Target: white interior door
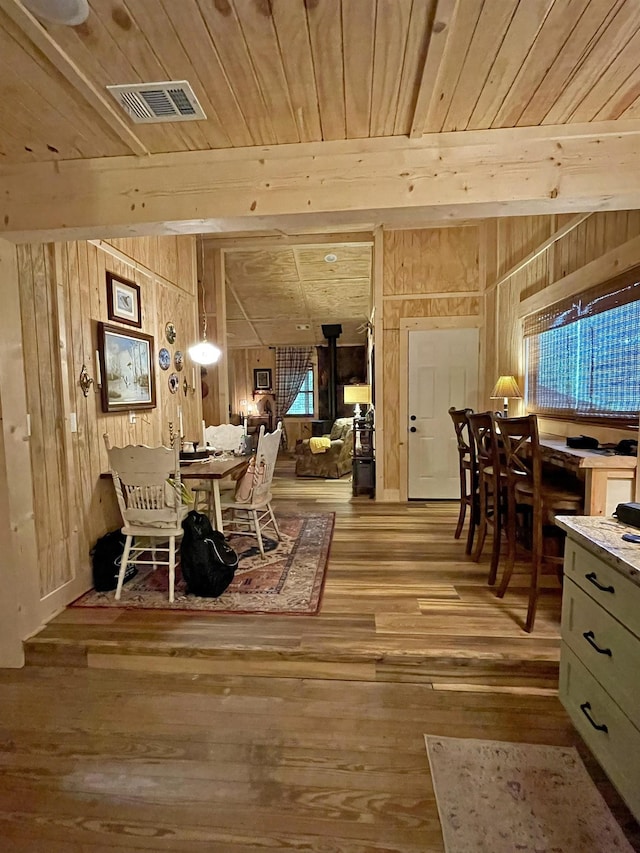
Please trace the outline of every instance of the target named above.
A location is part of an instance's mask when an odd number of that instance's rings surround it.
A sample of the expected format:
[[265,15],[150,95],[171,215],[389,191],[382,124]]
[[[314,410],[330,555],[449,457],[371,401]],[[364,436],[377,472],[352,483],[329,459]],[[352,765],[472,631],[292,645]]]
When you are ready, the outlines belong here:
[[408,381],[408,497],[419,499],[443,499],[459,497],[458,453],[454,430],[448,411],[450,406],[476,408],[478,388],[479,334],[476,328],[409,331],[408,362],[409,366]]

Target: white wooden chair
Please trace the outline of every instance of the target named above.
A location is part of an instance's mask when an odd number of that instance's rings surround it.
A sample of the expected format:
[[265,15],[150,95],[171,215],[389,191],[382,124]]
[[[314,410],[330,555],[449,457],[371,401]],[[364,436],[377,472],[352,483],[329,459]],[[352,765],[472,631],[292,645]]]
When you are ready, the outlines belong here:
[[[237,533],[256,537],[262,558],[265,558],[262,531],[271,525],[279,541],[281,536],[271,505],[271,485],[282,434],[282,424],[278,423],[277,429],[271,434],[265,433],[263,424],[261,427],[255,457],[253,475],[250,467],[245,476],[253,477],[251,491],[247,500],[240,502],[237,498],[222,501],[224,533]],[[231,517],[225,519],[225,513]]]
[[[176,550],[176,540],[182,536],[182,522],[190,507],[182,503],[182,486],[180,476],[179,448],[176,442],[176,448],[138,446],[112,447],[108,435],[104,434],[108,454],[109,464],[124,525],[121,529],[126,538],[115,596],[116,600],[120,599],[127,564],[146,565],[167,565],[169,570],[169,601],[174,602]],[[152,560],[140,559],[141,554],[151,549]],[[164,547],[158,547],[155,540],[162,540]],[[158,553],[167,555],[166,559],[158,559]],[[138,539],[142,540],[142,544],[137,544]]]
[[205,427],[205,435],[207,446],[216,450],[229,451],[237,450],[243,442],[245,432],[243,425],[223,424]]
[[[244,425],[222,424],[205,427],[205,437],[207,447],[219,451],[229,452],[238,450],[243,443],[245,432]],[[193,488],[195,499],[195,508],[206,513],[210,519],[214,520],[214,506],[213,487],[210,481],[203,480],[198,482]],[[230,477],[226,477],[219,482],[220,491],[235,489],[235,480]]]

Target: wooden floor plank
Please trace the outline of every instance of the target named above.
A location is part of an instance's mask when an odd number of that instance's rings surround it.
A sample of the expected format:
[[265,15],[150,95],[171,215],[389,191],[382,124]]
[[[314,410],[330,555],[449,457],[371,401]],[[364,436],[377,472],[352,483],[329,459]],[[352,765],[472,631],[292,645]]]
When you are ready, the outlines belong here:
[[[538,689],[557,685],[561,588],[555,576],[545,576],[534,635],[528,637],[522,629],[526,608],[527,565],[518,563],[509,592],[501,601],[487,585],[489,544],[479,564],[464,554],[464,539],[453,539],[458,510],[453,502],[412,502],[407,505],[377,503],[366,498],[351,499],[348,478],[327,481],[294,478],[292,458],[285,456],[279,463],[274,481],[275,511],[329,509],[337,514],[320,614],[313,617],[187,613],[129,610],[74,609],[65,611],[27,644],[27,662],[36,665],[67,665],[142,671],[206,673],[352,679],[389,679],[402,664],[406,666],[399,678],[423,683],[456,676],[451,670],[459,660],[463,683],[498,683],[524,688],[532,685],[532,663]],[[507,667],[504,662],[504,640],[514,640]],[[544,649],[547,682],[540,666],[539,649]],[[463,656],[458,637],[471,653]]]
[[557,697],[561,589],[555,576],[546,576],[534,633],[526,635],[520,626],[526,610],[527,565],[520,562],[505,600],[487,586],[488,558],[475,563],[464,555],[464,540],[453,540],[457,509],[452,503],[387,505],[364,499],[351,501],[349,481],[295,480],[291,458],[280,462],[275,482],[276,512],[323,509],[337,514],[321,612],[313,617],[231,615],[153,611],[68,609],[25,645],[30,666],[18,671],[0,671],[0,850],[10,853],[71,853],[304,851],[308,853],[440,853],[444,850],[423,734],[578,746],[590,772],[632,843],[640,846],[639,828],[583,745]]

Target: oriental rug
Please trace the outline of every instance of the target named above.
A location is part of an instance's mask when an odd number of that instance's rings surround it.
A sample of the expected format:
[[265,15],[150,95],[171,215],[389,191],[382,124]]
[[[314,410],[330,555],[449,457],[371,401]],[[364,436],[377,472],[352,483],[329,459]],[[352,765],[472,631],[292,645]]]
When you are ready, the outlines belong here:
[[425,735],[427,749],[446,853],[515,853],[634,853],[632,848],[591,779],[575,748],[431,736]]
[[115,592],[88,592],[74,602],[72,607],[102,607],[228,613],[257,613],[307,615],[317,614],[319,608],[334,525],[334,513],[294,514],[276,513],[283,541],[263,536],[266,559],[261,559],[255,538],[233,534],[228,541],[239,555],[239,565],[232,583],[218,599],[203,598],[188,594],[178,565],[176,572],[175,600],[171,605],[168,600],[168,573],[166,567],[160,566],[155,571],[150,567],[139,567],[139,574],[124,585],[120,601],[115,601]]

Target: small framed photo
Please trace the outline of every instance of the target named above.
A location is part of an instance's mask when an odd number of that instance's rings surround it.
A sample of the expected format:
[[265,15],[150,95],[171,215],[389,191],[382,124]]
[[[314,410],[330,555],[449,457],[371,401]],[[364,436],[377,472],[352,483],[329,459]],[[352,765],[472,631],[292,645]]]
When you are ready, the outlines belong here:
[[101,375],[102,408],[103,412],[112,412],[154,408],[156,404],[156,397],[153,344],[153,337],[140,332],[128,330],[98,322],[98,345]]
[[272,373],[271,369],[254,369],[254,392],[268,392],[272,391]]
[[108,319],[140,328],[141,322],[140,288],[136,283],[119,277],[107,271],[106,276],[107,281],[108,313]]

